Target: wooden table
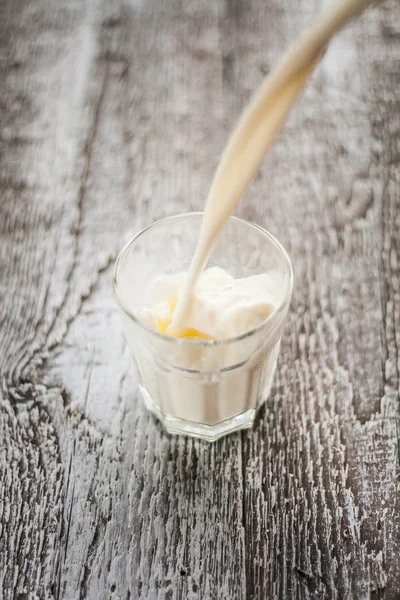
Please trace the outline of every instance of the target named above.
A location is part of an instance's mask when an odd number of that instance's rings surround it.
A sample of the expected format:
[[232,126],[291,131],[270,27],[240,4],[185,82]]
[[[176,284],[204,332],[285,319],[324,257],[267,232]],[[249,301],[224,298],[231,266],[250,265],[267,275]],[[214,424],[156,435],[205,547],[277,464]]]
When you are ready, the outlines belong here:
[[321,8],[321,1],[241,0],[58,0],[3,0],[0,6],[0,150],[0,351],[0,597],[4,599],[271,599],[400,599],[399,371],[400,316],[400,8],[394,0],[373,9],[334,41],[237,213],[276,233],[293,258],[296,284],[273,391],[253,431],[233,435],[213,444],[169,436],[143,408],[112,291],[112,268],[119,249],[138,229],[165,215],[201,208],[221,151],[242,108],[290,42]]

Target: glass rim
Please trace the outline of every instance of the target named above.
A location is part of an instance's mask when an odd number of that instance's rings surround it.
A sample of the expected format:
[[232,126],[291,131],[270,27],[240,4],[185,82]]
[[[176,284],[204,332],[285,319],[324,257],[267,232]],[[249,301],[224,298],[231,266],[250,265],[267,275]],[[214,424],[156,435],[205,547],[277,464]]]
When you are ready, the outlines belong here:
[[181,220],[187,218],[203,217],[204,212],[203,211],[191,212],[181,213],[163,218],[156,221],[141,230],[130,239],[124,246],[120,252],[116,260],[113,273],[113,287],[115,296],[120,307],[129,318],[144,331],[163,341],[182,346],[209,347],[228,345],[251,337],[256,334],[274,321],[277,315],[281,314],[290,301],[293,287],[293,268],[288,254],[283,246],[275,237],[262,227],[251,221],[232,215],[228,219],[239,222],[254,229],[268,239],[279,251],[284,261],[288,274],[286,287],[283,299],[277,308],[263,321],[251,329],[237,336],[214,340],[198,340],[190,338],[178,338],[167,335],[154,330],[144,325],[141,321],[129,308],[125,302],[120,291],[118,283],[120,267],[129,249],[144,235],[157,226]]

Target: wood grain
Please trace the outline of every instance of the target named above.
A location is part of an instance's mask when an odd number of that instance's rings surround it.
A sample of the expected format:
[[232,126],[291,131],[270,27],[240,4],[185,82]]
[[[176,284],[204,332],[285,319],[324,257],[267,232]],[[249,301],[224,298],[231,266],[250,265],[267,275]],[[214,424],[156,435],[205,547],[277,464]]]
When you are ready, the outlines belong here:
[[400,597],[399,435],[400,259],[400,12],[396,2],[389,0],[371,11],[334,41],[238,212],[268,228],[282,240],[294,262],[296,286],[273,392],[253,431],[230,436],[213,445],[167,435],[142,407],[111,289],[112,264],[124,241],[141,227],[163,216],[202,207],[218,157],[233,125],[250,96],[290,42],[321,8],[318,1],[236,0],[205,1],[5,0],[0,6],[0,299],[0,598],[112,599],[355,598],[394,600]]

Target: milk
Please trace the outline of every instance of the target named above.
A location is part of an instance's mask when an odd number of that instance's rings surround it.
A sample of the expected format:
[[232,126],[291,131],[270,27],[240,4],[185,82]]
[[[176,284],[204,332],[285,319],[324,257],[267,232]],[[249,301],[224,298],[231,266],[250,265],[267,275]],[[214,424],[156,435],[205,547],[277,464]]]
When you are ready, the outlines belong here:
[[[290,263],[284,250],[267,232],[254,231],[254,235],[265,236],[270,246],[267,250],[279,254],[280,276],[276,281],[267,271],[257,271],[257,275],[267,276],[268,282],[262,298],[253,290],[245,312],[239,305],[228,305],[233,313],[224,321],[224,301],[212,310],[210,297],[200,310],[201,276],[216,243],[224,233],[225,227],[288,115],[290,110],[312,74],[332,36],[351,18],[360,13],[370,4],[372,0],[338,0],[326,8],[314,25],[286,55],[278,66],[266,80],[243,115],[226,148],[214,178],[207,201],[198,241],[189,270],[181,279],[173,307],[165,289],[159,305],[143,302],[139,310],[129,307],[128,295],[118,289],[122,282],[119,271],[135,239],[121,254],[116,264],[115,287],[117,296],[124,313],[126,334],[139,374],[139,382],[147,407],[159,416],[169,431],[194,435],[212,440],[230,431],[248,426],[252,423],[256,409],[269,392],[275,368],[280,341],[292,290],[292,276]],[[220,280],[231,274],[219,272]],[[159,272],[153,282],[164,274]]]
[[214,246],[230,215],[232,215],[282,126],[286,120],[291,109],[316,67],[328,43],[335,33],[350,19],[362,12],[374,0],[338,0],[328,6],[313,25],[283,58],[277,67],[267,78],[242,116],[227,145],[215,175],[206,203],[203,223],[198,243],[184,288],[178,302],[168,333],[177,335],[185,325],[185,319],[190,312],[194,287],[208,260]]

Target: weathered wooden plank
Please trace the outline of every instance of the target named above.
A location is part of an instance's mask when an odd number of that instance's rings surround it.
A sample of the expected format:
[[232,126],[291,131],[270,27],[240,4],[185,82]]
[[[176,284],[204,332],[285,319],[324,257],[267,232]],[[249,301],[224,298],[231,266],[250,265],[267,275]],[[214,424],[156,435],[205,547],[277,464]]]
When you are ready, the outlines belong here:
[[399,97],[400,16],[394,1],[372,11],[335,41],[238,212],[268,227],[285,243],[294,261],[297,284],[273,394],[253,432],[229,437],[213,445],[167,436],[136,400],[136,386],[111,292],[111,265],[122,242],[143,225],[168,214],[200,207],[228,133],[250,95],[290,41],[319,9],[319,3],[252,2],[58,2],[38,0],[27,3],[4,2],[1,9],[1,122],[0,367],[2,377],[0,423],[0,584],[4,598],[20,597],[89,598],[397,598],[400,594],[398,473],[399,316]]

